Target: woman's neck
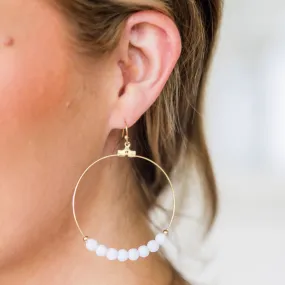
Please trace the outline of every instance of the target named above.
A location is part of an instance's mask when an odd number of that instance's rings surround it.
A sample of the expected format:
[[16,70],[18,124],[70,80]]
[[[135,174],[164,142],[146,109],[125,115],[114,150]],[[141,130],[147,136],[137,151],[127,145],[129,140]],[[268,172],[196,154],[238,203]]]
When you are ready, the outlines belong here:
[[[73,285],[83,284],[88,285],[121,285],[170,284],[172,274],[169,266],[159,254],[152,254],[147,258],[132,262],[121,263],[117,261],[110,261],[102,257],[97,257],[95,253],[87,251],[81,236],[77,230],[73,219],[69,200],[62,212],[58,214],[58,221],[54,221],[52,232],[39,233],[42,246],[36,245],[32,249],[12,267],[6,268],[0,273],[0,284],[58,285],[66,284]],[[131,177],[128,164],[122,165],[122,160],[116,158],[114,164],[95,170],[93,175],[88,176],[80,189],[77,196],[76,205],[78,220],[85,234],[110,247],[127,249],[146,244],[153,236],[148,224],[141,212],[136,201],[137,194],[139,190],[135,182]]]

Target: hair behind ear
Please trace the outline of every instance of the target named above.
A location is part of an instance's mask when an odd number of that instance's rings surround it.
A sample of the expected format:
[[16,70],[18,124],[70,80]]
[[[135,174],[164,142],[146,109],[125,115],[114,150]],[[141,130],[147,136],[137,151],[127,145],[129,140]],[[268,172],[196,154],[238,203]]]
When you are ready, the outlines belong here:
[[[205,199],[204,204],[209,227],[213,223],[217,210],[217,189],[212,166],[204,136],[203,117],[203,105],[205,90],[205,86],[221,15],[221,0],[193,1],[180,0],[172,2],[167,9],[171,14],[179,29],[182,41],[182,53],[179,61],[165,87],[161,95],[156,102],[139,122],[136,127],[136,135],[140,151],[145,155],[150,157],[165,168],[169,174],[180,160],[184,178],[188,176],[186,171],[191,171],[190,165],[195,162],[203,187]],[[150,193],[155,196],[150,200],[150,207],[167,183],[161,173],[142,162],[141,164],[137,164],[138,174],[148,187],[145,194],[145,201],[149,200]]]

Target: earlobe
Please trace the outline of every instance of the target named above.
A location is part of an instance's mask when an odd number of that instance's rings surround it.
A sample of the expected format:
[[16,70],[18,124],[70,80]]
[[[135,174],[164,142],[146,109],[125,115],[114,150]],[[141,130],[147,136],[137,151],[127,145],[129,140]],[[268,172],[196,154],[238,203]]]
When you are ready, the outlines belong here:
[[143,115],[156,100],[163,89],[176,64],[181,52],[181,39],[177,28],[174,22],[168,17],[158,12],[150,11],[144,11],[135,14],[129,18],[122,38],[120,50],[127,54],[120,54],[120,66],[123,79],[122,93],[118,96],[110,117],[110,128],[115,129],[121,129],[125,127],[125,122],[130,127]]

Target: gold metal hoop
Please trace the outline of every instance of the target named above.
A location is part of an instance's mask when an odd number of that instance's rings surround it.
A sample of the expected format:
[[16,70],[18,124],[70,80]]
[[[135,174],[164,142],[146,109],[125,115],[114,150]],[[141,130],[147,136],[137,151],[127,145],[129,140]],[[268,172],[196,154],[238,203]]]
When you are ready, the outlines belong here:
[[176,207],[176,202],[175,191],[172,183],[169,177],[163,168],[156,163],[150,159],[136,154],[136,151],[130,150],[131,144],[129,141],[128,131],[128,127],[126,125],[126,127],[123,131],[122,135],[123,137],[125,133],[125,148],[122,150],[118,150],[116,154],[105,156],[95,161],[87,167],[80,177],[75,187],[72,199],[72,206],[73,216],[77,227],[82,236],[85,241],[87,240],[87,236],[83,233],[83,231],[79,225],[76,214],[75,209],[75,200],[79,185],[82,179],[89,170],[96,164],[101,161],[114,157],[119,157],[138,158],[147,161],[151,163],[155,166],[160,169],[160,170],[165,176],[166,177],[171,189],[172,193],[173,204],[172,215],[169,223],[167,228],[162,232],[167,235],[172,225],[173,221],[175,217]]

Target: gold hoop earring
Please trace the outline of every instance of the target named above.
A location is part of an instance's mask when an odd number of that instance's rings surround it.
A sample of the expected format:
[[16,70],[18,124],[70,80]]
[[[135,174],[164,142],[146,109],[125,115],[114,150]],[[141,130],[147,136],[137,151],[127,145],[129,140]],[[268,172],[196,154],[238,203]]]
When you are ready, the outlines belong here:
[[[95,161],[87,167],[80,177],[75,187],[72,199],[72,208],[74,220],[77,227],[79,231],[83,238],[86,247],[89,251],[96,252],[97,256],[106,257],[110,260],[118,260],[122,262],[129,260],[134,261],[140,258],[146,258],[151,253],[156,253],[164,243],[172,225],[175,215],[176,208],[175,191],[171,181],[169,177],[163,168],[156,163],[150,159],[136,154],[136,151],[130,149],[131,145],[129,139],[128,128],[127,125],[123,132],[123,136],[125,140],[125,148],[121,150],[118,150],[116,154],[112,154],[101,158]],[[76,214],[75,209],[75,200],[78,188],[81,181],[84,176],[93,166],[99,162],[112,157],[117,157],[134,159],[135,158],[142,159],[151,163],[158,168],[165,176],[169,184],[172,191],[173,204],[172,215],[169,223],[166,229],[156,235],[155,239],[148,242],[147,245],[140,246],[138,249],[134,248],[127,251],[128,250],[123,249],[117,250],[113,248],[108,248],[104,245],[95,240],[90,238],[86,235],[83,232],[79,225]]]

